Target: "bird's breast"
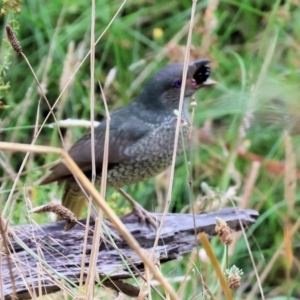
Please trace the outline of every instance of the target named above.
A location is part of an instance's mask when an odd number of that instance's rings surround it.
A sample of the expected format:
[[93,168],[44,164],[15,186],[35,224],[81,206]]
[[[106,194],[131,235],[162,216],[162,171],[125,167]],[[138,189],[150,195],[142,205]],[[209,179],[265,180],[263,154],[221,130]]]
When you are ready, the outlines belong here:
[[[173,118],[172,122],[167,122],[163,123],[158,126],[152,126],[150,132],[144,137],[132,146],[125,149],[125,153],[127,158],[124,162],[115,166],[115,167],[108,171],[107,181],[109,186],[119,187],[145,180],[158,174],[167,168],[171,163],[173,154],[176,126],[177,119]],[[184,149],[188,147],[190,132],[190,127],[188,121],[182,121],[180,126],[179,137],[177,148],[177,155],[182,153]]]

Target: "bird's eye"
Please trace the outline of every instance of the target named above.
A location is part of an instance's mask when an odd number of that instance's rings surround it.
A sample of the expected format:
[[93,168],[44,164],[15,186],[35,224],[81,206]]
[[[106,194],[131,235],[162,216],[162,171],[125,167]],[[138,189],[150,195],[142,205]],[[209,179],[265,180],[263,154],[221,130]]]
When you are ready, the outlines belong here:
[[174,82],[173,85],[175,88],[180,88],[182,83],[182,81],[180,80],[178,80]]

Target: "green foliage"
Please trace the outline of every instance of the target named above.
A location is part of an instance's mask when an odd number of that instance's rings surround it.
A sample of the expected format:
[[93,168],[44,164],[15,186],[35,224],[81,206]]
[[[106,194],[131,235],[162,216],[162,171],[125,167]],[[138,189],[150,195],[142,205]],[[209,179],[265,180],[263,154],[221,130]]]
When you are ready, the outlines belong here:
[[[213,144],[196,139],[186,153],[186,159],[182,157],[178,159],[173,187],[171,210],[178,212],[193,203],[197,211],[231,205],[231,200],[238,206],[243,204],[242,195],[253,164],[252,159],[239,154],[242,147],[249,153],[259,155],[262,162],[247,208],[259,209],[261,217],[248,233],[252,253],[261,274],[270,262],[274,254],[284,241],[284,233],[288,211],[284,191],[284,176],[278,172],[278,164],[267,167],[270,160],[280,164],[286,158],[283,131],[288,130],[292,133],[297,163],[299,167],[299,106],[299,71],[300,9],[297,1],[221,0],[215,10],[207,12],[207,5],[214,1],[200,1],[197,5],[196,23],[194,27],[192,57],[206,56],[212,60],[212,78],[218,81],[218,85],[212,89],[202,90],[196,95],[197,105],[195,109],[194,132],[198,137],[198,129],[210,119]],[[191,3],[187,1],[145,1],[136,0],[128,2],[96,45],[96,102],[95,119],[101,119],[105,113],[97,81],[103,85],[111,68],[117,68],[117,76],[105,92],[110,111],[125,105],[142,89],[138,82],[144,71],[151,67],[142,82],[157,70],[170,61],[182,61],[187,35],[183,29],[189,21]],[[10,12],[1,23],[13,22],[24,53],[28,58],[40,81],[46,89],[49,102],[53,105],[69,78],[90,48],[91,2],[70,0],[64,1],[46,1],[26,0],[22,6],[21,14]],[[5,38],[1,42],[0,74],[0,140],[21,143],[31,143],[36,119],[40,125],[50,111],[42,98],[32,75],[23,59],[14,53]],[[57,158],[52,155],[37,154],[30,156],[13,197],[15,210],[10,212],[13,224],[28,223],[27,211],[24,207],[24,195],[29,195],[34,207],[60,198],[61,192],[57,184],[38,188],[34,184],[44,173],[43,165],[52,162]],[[58,118],[89,119],[90,73],[89,61],[85,60],[54,110]],[[288,270],[284,253],[275,262],[263,284],[264,293],[274,296],[271,292],[278,287],[277,296],[287,294],[300,298],[296,283],[300,280],[296,265]],[[165,198],[167,186],[166,175],[127,188],[128,192],[148,209],[153,210],[157,207],[157,194]],[[0,207],[4,207],[15,177],[24,157],[23,153],[13,154],[7,152],[1,153],[0,184]],[[241,238],[235,248],[233,256],[229,260],[245,272],[242,279],[248,290],[237,291],[236,296],[244,299],[257,280],[249,275],[253,269],[245,243]],[[101,0],[96,3],[96,39],[100,36],[120,7],[120,1],[109,1]],[[44,128],[35,144],[57,146],[62,145],[56,129]],[[164,266],[163,271],[169,277],[184,276],[190,258],[186,257],[181,261]],[[68,147],[81,136],[86,129],[72,128],[61,130]],[[187,284],[185,299],[190,299],[192,294],[199,295],[202,290],[196,275],[189,273],[192,278]],[[211,282],[211,289],[217,284],[211,266],[202,261],[201,268],[207,275],[206,282]],[[107,198],[114,208],[123,205],[123,199],[109,189]],[[289,219],[293,225],[299,216],[299,190],[295,194],[294,213]],[[299,227],[292,241],[294,252],[299,251]],[[213,245],[220,260],[224,251],[219,242],[213,241]],[[32,216],[40,222],[50,221],[48,216]],[[236,195],[226,198],[228,190],[235,186]],[[154,31],[157,27],[162,30],[162,36],[155,38]],[[204,181],[211,189],[205,192],[200,187]],[[261,299],[257,290],[252,299]],[[46,123],[55,122],[51,115]],[[241,127],[245,128],[245,135],[241,135]],[[251,124],[250,129],[245,124],[245,120]],[[118,214],[124,213],[125,209],[119,209]],[[290,285],[282,283],[289,279]],[[179,32],[181,37],[174,39]]]

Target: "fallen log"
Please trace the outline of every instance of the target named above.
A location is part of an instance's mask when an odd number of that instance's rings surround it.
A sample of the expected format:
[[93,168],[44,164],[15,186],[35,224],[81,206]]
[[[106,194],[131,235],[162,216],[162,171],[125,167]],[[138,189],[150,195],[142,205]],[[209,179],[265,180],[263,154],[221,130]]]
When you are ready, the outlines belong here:
[[[1,272],[0,295],[2,299],[30,299],[41,294],[49,294],[59,290],[62,278],[65,286],[71,289],[79,285],[86,224],[86,220],[80,220],[72,230],[64,231],[65,221],[40,225],[31,225],[16,226],[12,228],[14,233],[6,242],[7,246],[1,248],[8,250],[0,256]],[[200,243],[198,238],[195,238],[195,233],[204,232],[210,237],[216,235],[215,229],[216,217],[223,219],[233,231],[240,231],[242,226],[246,227],[254,223],[259,214],[255,211],[249,209],[243,210],[232,208],[226,208],[216,212],[196,215],[186,214],[175,214],[169,213],[166,218],[155,254],[160,263],[178,259],[184,254],[191,252],[196,245]],[[143,277],[144,267],[140,259],[113,227],[109,226],[109,230],[113,237],[113,242],[107,235],[101,240],[99,250],[96,269],[102,284],[131,296],[137,296],[139,292],[138,288],[123,282],[124,279],[132,278],[132,274]],[[134,214],[130,214],[121,218],[126,227],[145,250],[151,252],[156,235],[154,228],[140,222]],[[90,220],[85,257],[85,271],[88,270],[93,237],[94,220]],[[161,220],[162,214],[152,213],[157,219]],[[83,274],[83,283],[86,278],[87,273]],[[125,258],[127,266],[123,263]]]

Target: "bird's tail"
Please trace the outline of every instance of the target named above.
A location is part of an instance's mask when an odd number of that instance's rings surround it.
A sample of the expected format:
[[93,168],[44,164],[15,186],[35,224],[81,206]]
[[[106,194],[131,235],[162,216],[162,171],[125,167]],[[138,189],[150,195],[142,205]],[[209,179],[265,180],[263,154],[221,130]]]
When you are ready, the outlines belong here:
[[[74,213],[77,218],[80,218],[81,213],[84,206],[86,202],[86,198],[84,194],[80,188],[77,184],[70,184],[69,186],[68,182],[65,187],[65,188],[62,200],[62,205],[67,208]],[[57,220],[58,221],[63,220],[58,215]]]

